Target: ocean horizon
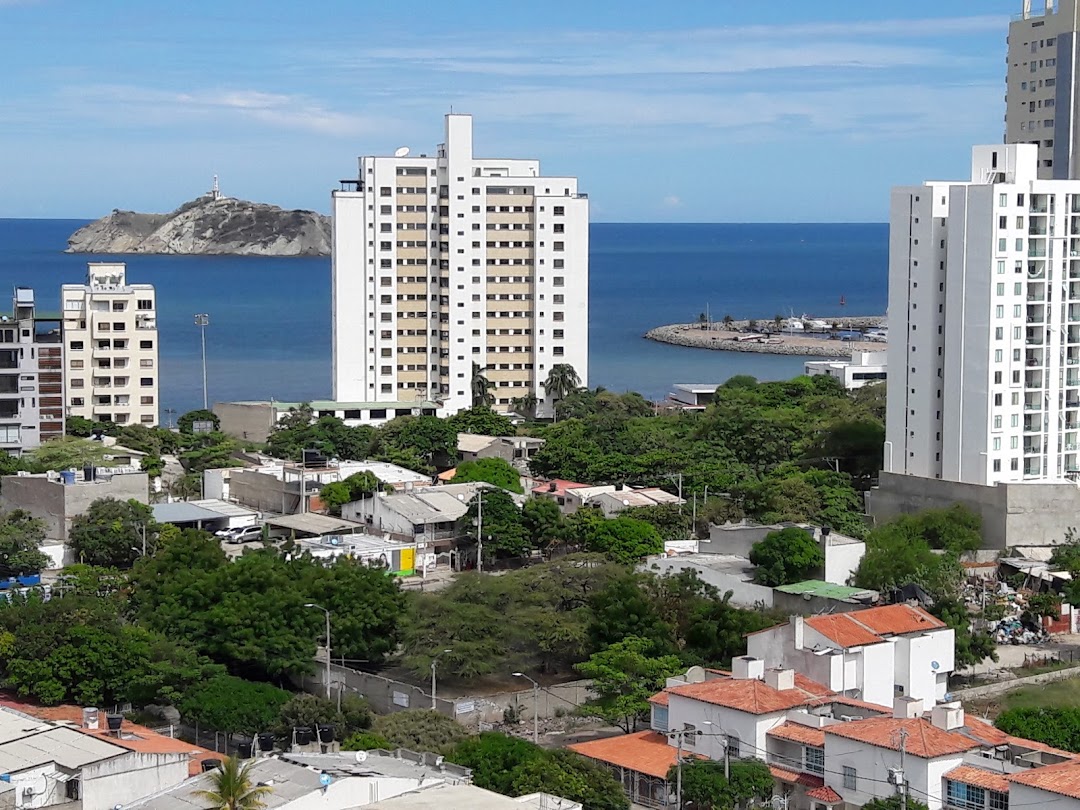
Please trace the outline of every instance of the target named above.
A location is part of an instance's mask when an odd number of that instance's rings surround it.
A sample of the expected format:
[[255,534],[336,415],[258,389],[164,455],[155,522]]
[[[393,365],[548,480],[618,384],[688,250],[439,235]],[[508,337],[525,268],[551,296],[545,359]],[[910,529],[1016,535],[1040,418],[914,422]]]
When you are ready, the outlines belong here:
[[[721,352],[664,345],[643,339],[646,330],[666,323],[693,322],[706,310],[717,322],[724,317],[767,319],[790,314],[823,317],[884,314],[887,303],[888,224],[882,223],[591,223],[590,228],[590,385],[617,391],[637,391],[651,399],[663,399],[673,384],[721,382],[734,374],[750,374],[761,379],[785,379],[801,373],[806,358]],[[202,380],[199,332],[192,319],[197,311],[211,314],[206,334],[209,401],[274,398],[286,402],[330,397],[330,258],[294,258],[65,254],[67,236],[90,220],[0,219],[0,281],[34,288],[40,309],[57,310],[61,283],[82,283],[88,261],[114,260],[127,262],[129,280],[157,287],[161,377],[161,418],[202,406]]]

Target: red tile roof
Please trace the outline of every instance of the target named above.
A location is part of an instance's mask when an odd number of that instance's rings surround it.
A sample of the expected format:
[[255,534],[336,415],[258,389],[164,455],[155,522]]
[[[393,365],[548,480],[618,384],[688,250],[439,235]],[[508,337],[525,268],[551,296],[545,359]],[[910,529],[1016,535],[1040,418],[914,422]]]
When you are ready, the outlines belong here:
[[1005,774],[970,765],[961,765],[945,773],[944,778],[997,792],[1007,792],[1009,784]]
[[842,797],[838,794],[830,787],[823,786],[807,791],[806,795],[807,797],[829,805],[840,803],[843,801]]
[[888,717],[878,717],[855,721],[844,722],[825,727],[825,733],[842,737],[893,750],[899,750],[900,730],[907,730],[906,753],[917,757],[929,759],[959,753],[980,747],[981,743],[960,733],[941,730],[925,719],[900,719]]
[[[551,480],[533,488],[532,493],[542,495],[565,495],[567,490],[586,487],[590,485],[562,479],[551,479]],[[556,485],[556,489],[551,491],[550,487],[551,482]]]
[[805,624],[831,641],[844,648],[869,645],[884,642],[883,638],[866,627],[850,618],[850,614],[831,614],[806,618]]
[[824,786],[824,781],[823,777],[810,774],[793,771],[775,766],[770,764],[769,769],[773,776],[782,781],[801,785],[813,788]]
[[1024,771],[1008,778],[1010,782],[1044,790],[1073,798],[1080,799],[1080,762],[1068,762]]
[[766,735],[806,745],[820,747],[824,746],[824,731],[819,728],[813,728],[792,722],[786,722],[768,731]]
[[669,706],[669,697],[667,691],[662,691],[649,698],[649,702],[656,705],[665,706]]
[[645,731],[632,734],[569,745],[569,749],[592,759],[659,778],[666,778],[668,771],[676,762],[677,751],[676,747],[669,745],[666,735],[651,731]]
[[1072,760],[1080,760],[1080,755],[1052,747],[1039,742],[1006,734],[987,722],[979,718],[971,716],[966,716],[964,729],[965,733],[988,745],[998,745],[1011,744],[1020,747],[1052,754]]
[[917,633],[946,627],[945,623],[920,608],[897,604],[849,613],[818,616],[805,619],[805,624],[843,648],[879,643],[889,636]]
[[832,694],[828,688],[810,679],[796,673],[794,690],[777,690],[767,685],[764,681],[752,679],[717,678],[703,682],[671,687],[665,690],[671,694],[691,698],[753,714],[762,714],[780,712],[814,702],[819,698]]

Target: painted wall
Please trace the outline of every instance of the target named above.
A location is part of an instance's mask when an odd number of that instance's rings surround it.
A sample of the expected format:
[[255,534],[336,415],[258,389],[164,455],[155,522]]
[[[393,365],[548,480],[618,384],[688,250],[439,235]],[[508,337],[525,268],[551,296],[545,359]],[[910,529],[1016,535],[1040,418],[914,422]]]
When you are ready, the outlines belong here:
[[81,771],[81,793],[83,810],[111,810],[118,805],[123,806],[180,784],[188,778],[189,759],[186,754],[151,754],[136,752],[128,752],[123,755],[86,766]]

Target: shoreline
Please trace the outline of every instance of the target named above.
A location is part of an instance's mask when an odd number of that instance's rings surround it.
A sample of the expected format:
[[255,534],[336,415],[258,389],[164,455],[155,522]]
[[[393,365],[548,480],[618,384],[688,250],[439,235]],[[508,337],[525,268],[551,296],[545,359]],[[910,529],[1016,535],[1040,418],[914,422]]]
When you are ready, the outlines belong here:
[[[825,358],[849,358],[853,352],[886,352],[887,343],[866,341],[842,341],[829,338],[827,333],[814,332],[790,333],[778,330],[773,321],[756,321],[762,333],[768,332],[783,343],[738,342],[734,339],[751,331],[749,320],[733,321],[730,328],[714,323],[704,330],[699,323],[675,324],[664,325],[648,330],[643,337],[649,340],[683,347],[722,351]],[[884,316],[848,316],[823,319],[844,329],[857,329],[878,327],[887,320]]]

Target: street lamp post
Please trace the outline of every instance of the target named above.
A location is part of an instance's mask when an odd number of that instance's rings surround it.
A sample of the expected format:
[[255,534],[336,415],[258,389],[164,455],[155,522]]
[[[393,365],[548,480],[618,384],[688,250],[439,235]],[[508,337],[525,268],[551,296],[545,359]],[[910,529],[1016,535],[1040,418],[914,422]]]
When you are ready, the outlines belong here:
[[312,603],[306,603],[303,607],[319,609],[323,611],[325,615],[326,650],[325,661],[326,699],[331,700],[331,634],[330,611],[322,606]]
[[521,672],[514,672],[512,676],[524,678],[532,684],[533,688],[533,740],[534,744],[538,744],[538,695],[539,685],[537,681]]
[[194,324],[200,328],[201,338],[202,367],[203,389],[203,409],[207,411],[208,407],[207,375],[206,356],[205,327],[209,325],[209,315],[205,313],[199,313],[194,316]]
[[445,654],[450,653],[451,649],[444,649],[434,657],[430,664],[431,674],[431,709],[436,711],[436,675],[437,663],[440,657]]

